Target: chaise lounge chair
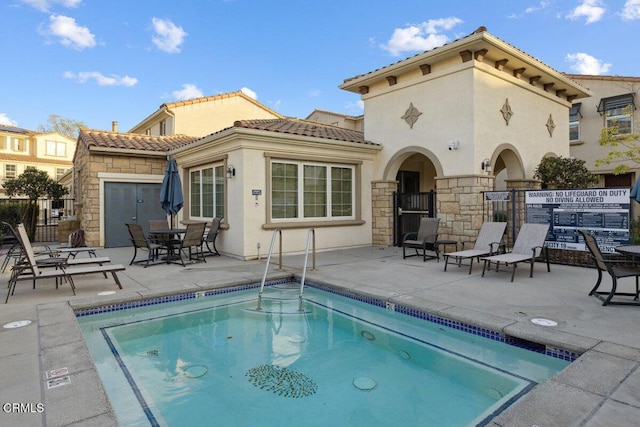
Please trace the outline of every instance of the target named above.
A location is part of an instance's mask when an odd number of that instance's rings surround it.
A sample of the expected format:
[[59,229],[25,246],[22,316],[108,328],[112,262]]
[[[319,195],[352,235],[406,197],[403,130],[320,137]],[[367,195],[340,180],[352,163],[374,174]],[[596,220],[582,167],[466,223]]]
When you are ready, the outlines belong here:
[[503,235],[506,228],[506,222],[484,222],[481,228],[473,248],[465,250],[464,247],[465,242],[463,242],[463,250],[444,254],[445,262],[444,271],[446,271],[450,256],[458,266],[467,264],[462,264],[462,260],[469,259],[469,273],[471,275],[474,257],[479,262],[480,257],[490,256],[499,253]]
[[[423,261],[430,259],[439,259],[439,251],[436,243],[438,235],[439,218],[431,218],[423,217],[420,221],[419,231],[408,233],[404,236],[402,244],[403,252],[403,259],[408,257],[420,255],[419,250],[422,250]],[[406,255],[406,248],[411,248],[415,249],[415,255]],[[427,250],[432,251],[434,255],[428,255]]]
[[[610,305],[640,305],[638,299],[640,291],[639,284],[640,269],[637,267],[635,262],[627,260],[620,260],[606,259],[603,255],[598,246],[596,240],[591,234],[584,230],[579,230],[594,261],[598,272],[598,277],[595,285],[589,293],[590,296],[594,296],[602,301],[603,306]],[[629,292],[617,292],[617,278],[635,277],[635,293]],[[603,272],[607,272],[612,277],[612,286],[610,291],[597,291],[602,281]],[[634,296],[633,300],[624,301],[624,300],[611,301],[614,296]]]
[[[14,265],[9,282],[7,296],[5,302],[6,304],[10,296],[14,293],[17,282],[27,280],[33,281],[41,279],[65,279],[70,285],[75,296],[75,285],[73,281],[73,276],[101,273],[111,273],[119,289],[123,289],[116,272],[125,270],[125,267],[119,264],[92,265],[82,266],[74,266],[68,267],[65,261],[55,264],[56,269],[43,269],[39,267],[37,262],[31,245],[26,245],[22,244],[25,255],[25,258],[21,264]],[[20,224],[17,227],[17,233],[21,242],[28,242],[28,238],[24,225]]]
[[547,271],[550,272],[550,267],[548,255],[548,248],[544,245],[549,228],[549,224],[535,224],[525,223],[521,227],[513,247],[509,253],[483,257],[484,262],[482,276],[483,278],[487,268],[491,270],[491,263],[496,263],[496,271],[499,271],[500,263],[504,263],[507,266],[511,265],[512,269],[511,282],[513,282],[516,268],[518,263],[522,262],[526,262],[530,263],[530,276],[532,278],[535,259],[544,253],[547,266]]

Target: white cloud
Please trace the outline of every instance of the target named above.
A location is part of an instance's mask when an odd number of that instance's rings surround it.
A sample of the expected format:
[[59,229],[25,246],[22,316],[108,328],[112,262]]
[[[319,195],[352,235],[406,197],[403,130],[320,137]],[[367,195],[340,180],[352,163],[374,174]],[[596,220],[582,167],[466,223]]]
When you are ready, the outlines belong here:
[[122,77],[117,75],[106,76],[101,73],[96,71],[88,72],[82,72],[76,73],[68,71],[63,74],[65,78],[73,80],[79,83],[85,83],[93,79],[100,86],[121,86],[130,87],[135,86],[138,82],[137,78],[126,76]]
[[169,53],[179,53],[184,40],[188,33],[183,30],[183,28],[176,25],[170,20],[166,19],[167,20],[154,17],[152,20],[153,29],[156,34],[152,37],[152,41],[159,50]]
[[6,114],[7,113],[0,113],[0,125],[17,126],[17,122],[16,121],[9,118]]
[[613,64],[604,62],[592,56],[585,53],[576,53],[574,54],[567,54],[566,59],[570,64],[570,69],[579,74],[594,75],[598,75],[607,73]]
[[308,91],[308,96],[313,97],[319,97],[321,94],[321,90],[317,89],[312,89]]
[[584,17],[586,18],[586,24],[594,23],[600,20],[603,16],[606,10],[603,6],[602,0],[583,0],[581,4],[574,9],[571,13],[567,15],[567,18],[574,20]]
[[449,17],[435,20],[431,20],[415,25],[410,25],[404,28],[399,28],[395,29],[390,39],[386,44],[380,45],[381,48],[390,52],[392,56],[397,56],[404,52],[419,51],[426,51],[442,45],[449,41],[448,36],[439,33],[444,30],[449,30],[464,21],[454,17]]
[[47,36],[51,36],[58,37],[61,44],[67,47],[70,47],[79,50],[86,48],[93,48],[96,44],[95,37],[87,27],[79,26],[73,18],[62,15],[51,15],[49,19],[49,26],[46,30],[42,30],[41,33]]
[[82,0],[20,0],[24,3],[30,6],[39,11],[44,12],[49,12],[49,11],[53,5],[57,4],[67,8],[75,8],[79,6],[82,2]]
[[255,100],[259,99],[258,98],[257,93],[250,89],[246,87],[244,87],[239,90],[242,92],[246,95]]
[[640,19],[640,0],[627,0],[622,10],[621,15],[623,20],[635,20]]
[[172,93],[173,98],[177,100],[185,100],[197,98],[204,96],[202,91],[195,85],[190,83],[182,84],[182,89],[174,91]]
[[515,19],[523,17],[525,15],[534,13],[540,10],[546,9],[550,4],[550,0],[542,0],[536,5],[527,7],[524,11],[525,12],[519,13],[521,14],[514,13],[508,16],[510,18],[515,18]]

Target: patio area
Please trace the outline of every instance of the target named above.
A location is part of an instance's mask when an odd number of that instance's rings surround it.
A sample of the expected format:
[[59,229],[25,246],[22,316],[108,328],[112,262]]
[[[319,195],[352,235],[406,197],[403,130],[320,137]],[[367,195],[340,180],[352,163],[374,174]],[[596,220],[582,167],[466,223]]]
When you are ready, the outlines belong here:
[[[551,273],[540,263],[536,264],[532,279],[525,264],[519,267],[512,283],[509,274],[490,272],[481,277],[482,264],[475,265],[470,276],[467,267],[450,266],[444,273],[444,261],[424,261],[419,257],[403,259],[401,247],[361,247],[352,249],[317,253],[316,270],[307,272],[307,281],[344,287],[358,293],[421,309],[439,316],[503,332],[508,335],[582,354],[580,358],[551,380],[540,385],[493,420],[492,426],[615,426],[635,425],[640,417],[640,306],[602,306],[600,300],[586,295],[595,283],[597,272],[592,269],[551,264]],[[0,415],[0,425],[41,426],[89,425],[94,426],[113,426],[118,425],[76,323],[73,309],[161,295],[202,290],[260,281],[264,270],[264,260],[244,261],[223,256],[207,257],[207,262],[187,265],[155,265],[146,269],[139,265],[128,266],[133,248],[99,249],[99,255],[110,257],[113,263],[127,264],[127,270],[119,274],[124,289],[119,290],[112,280],[98,275],[75,278],[77,295],[73,296],[68,284],[56,290],[54,283],[39,283],[34,291],[29,282],[20,283],[8,303],[0,308],[0,324],[23,320],[33,321],[29,326],[13,329],[0,328],[0,359],[4,368],[0,374],[0,395],[3,403],[33,404],[33,411],[19,412],[4,408]],[[275,254],[268,278],[302,274],[303,255],[284,257],[284,271],[279,272]],[[47,389],[47,371],[64,367],[69,369],[70,384]],[[540,326],[531,322],[535,317],[557,321],[557,326]],[[633,280],[625,278],[623,286],[631,290]],[[112,295],[97,295],[105,291],[118,291]],[[5,284],[9,277],[6,272],[0,278]],[[37,410],[36,404],[43,404],[43,411]]]

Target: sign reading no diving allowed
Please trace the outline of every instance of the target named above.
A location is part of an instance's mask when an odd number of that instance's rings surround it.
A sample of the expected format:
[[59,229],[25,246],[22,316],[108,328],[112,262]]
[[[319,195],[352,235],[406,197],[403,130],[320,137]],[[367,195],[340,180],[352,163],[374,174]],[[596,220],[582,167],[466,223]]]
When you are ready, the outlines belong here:
[[594,235],[602,251],[610,253],[615,252],[615,246],[629,243],[629,228],[630,188],[607,188],[603,189],[538,190],[525,192],[525,202],[527,210],[526,221],[530,223],[537,223],[550,224],[550,230],[546,242],[549,248],[576,250],[586,250],[584,243],[579,238],[579,229],[587,229]]

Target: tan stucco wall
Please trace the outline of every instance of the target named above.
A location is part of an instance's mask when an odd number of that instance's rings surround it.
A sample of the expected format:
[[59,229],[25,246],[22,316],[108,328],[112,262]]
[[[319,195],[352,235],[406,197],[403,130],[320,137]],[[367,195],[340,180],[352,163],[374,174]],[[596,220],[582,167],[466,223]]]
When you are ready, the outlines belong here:
[[[593,172],[602,173],[610,173],[618,163],[596,167],[595,163],[597,159],[605,158],[609,152],[615,149],[610,146],[600,146],[599,142],[601,131],[605,125],[605,118],[596,111],[601,99],[614,96],[635,93],[635,100],[636,106],[640,106],[640,78],[623,78],[617,79],[613,77],[604,78],[597,76],[590,78],[585,76],[584,78],[576,78],[577,82],[591,90],[595,96],[580,100],[582,117],[580,121],[580,141],[572,143],[570,149],[571,156],[585,161],[587,168]],[[634,124],[634,133],[638,133],[640,124],[637,119],[638,115],[636,110]],[[632,162],[626,162],[634,171],[638,166]]]

